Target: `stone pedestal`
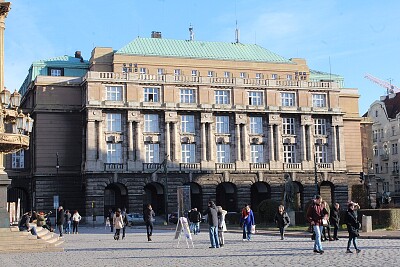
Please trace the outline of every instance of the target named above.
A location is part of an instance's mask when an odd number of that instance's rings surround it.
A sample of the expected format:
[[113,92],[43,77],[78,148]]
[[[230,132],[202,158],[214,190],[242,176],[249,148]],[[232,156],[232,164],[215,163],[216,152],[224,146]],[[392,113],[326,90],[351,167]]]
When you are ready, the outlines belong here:
[[372,232],[372,216],[362,216],[362,232]]
[[295,226],[296,224],[295,211],[287,211],[287,213],[290,219],[290,226]]
[[8,179],[8,175],[5,173],[1,174],[0,175],[0,228],[8,228],[10,227],[9,214],[7,210],[7,188],[9,184],[10,186],[11,180]]

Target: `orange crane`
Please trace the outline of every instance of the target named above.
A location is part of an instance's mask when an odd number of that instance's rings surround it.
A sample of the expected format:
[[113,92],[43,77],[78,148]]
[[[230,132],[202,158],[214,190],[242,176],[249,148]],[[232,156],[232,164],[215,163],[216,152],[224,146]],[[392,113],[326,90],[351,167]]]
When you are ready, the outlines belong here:
[[390,94],[400,92],[400,88],[396,86],[391,84],[391,82],[384,81],[371,75],[367,73],[364,77],[365,78],[387,89],[387,94]]

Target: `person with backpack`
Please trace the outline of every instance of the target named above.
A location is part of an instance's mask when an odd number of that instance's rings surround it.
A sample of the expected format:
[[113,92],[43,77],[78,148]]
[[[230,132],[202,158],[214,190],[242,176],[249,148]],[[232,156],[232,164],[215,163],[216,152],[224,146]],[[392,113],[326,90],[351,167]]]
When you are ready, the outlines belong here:
[[290,222],[290,218],[285,210],[283,205],[281,205],[278,207],[278,211],[275,215],[274,220],[280,232],[281,240],[284,240],[284,233],[285,229],[289,226]]

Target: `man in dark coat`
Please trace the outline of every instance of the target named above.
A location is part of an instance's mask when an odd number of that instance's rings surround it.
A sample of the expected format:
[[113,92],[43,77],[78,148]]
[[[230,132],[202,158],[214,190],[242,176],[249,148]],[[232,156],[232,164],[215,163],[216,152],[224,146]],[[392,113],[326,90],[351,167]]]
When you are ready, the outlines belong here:
[[333,238],[335,240],[339,240],[338,237],[338,231],[340,223],[340,207],[339,203],[335,203],[335,204],[332,210],[331,209],[330,218],[330,224],[333,225],[334,229]]
[[155,214],[152,208],[151,204],[148,204],[143,213],[143,218],[146,225],[148,242],[149,241],[152,241],[151,237],[152,235],[153,227],[153,223],[155,215]]
[[209,233],[211,245],[210,248],[218,248],[220,247],[219,243],[218,234],[218,216],[216,206],[214,202],[213,201],[209,201],[208,205],[208,209],[207,209],[205,214],[208,216],[209,229]]
[[189,215],[189,219],[192,224],[192,228],[194,235],[197,235],[200,231],[201,213],[196,209],[198,208],[193,208]]
[[56,224],[58,228],[60,236],[61,238],[63,235],[63,227],[65,220],[65,216],[64,211],[62,206],[59,206],[57,213],[57,220]]
[[320,195],[316,195],[312,205],[311,204],[309,208],[307,211],[307,220],[311,225],[315,234],[314,251],[316,253],[323,254],[324,252],[321,242],[321,236],[323,225],[322,220],[325,216],[327,213],[326,209],[323,208],[321,204],[322,204],[322,199]]

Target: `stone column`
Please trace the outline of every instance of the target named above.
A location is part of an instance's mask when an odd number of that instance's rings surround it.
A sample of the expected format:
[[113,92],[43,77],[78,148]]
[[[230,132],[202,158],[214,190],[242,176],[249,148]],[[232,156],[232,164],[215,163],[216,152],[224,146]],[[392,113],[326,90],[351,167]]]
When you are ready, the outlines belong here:
[[209,131],[208,132],[209,148],[209,153],[210,161],[216,161],[216,155],[214,155],[215,138],[214,138],[212,129],[212,125],[213,124],[209,123],[209,128],[208,126]]
[[275,140],[276,148],[276,160],[278,161],[282,161],[281,158],[281,150],[282,142],[280,136],[281,136],[280,132],[280,128],[279,125],[275,125],[276,131],[277,140]]
[[302,138],[301,146],[302,152],[301,150],[302,156],[302,161],[308,161],[307,155],[306,142],[306,131],[305,127],[306,127],[305,125],[301,125],[301,140]]
[[174,138],[174,152],[173,150],[174,159],[172,159],[176,162],[180,161],[179,160],[179,155],[180,147],[179,149],[180,141],[178,130],[178,124],[176,121],[174,124],[173,122]]
[[168,122],[166,122],[165,132],[165,136],[166,154],[170,156],[171,154],[171,144],[170,127],[170,123]]
[[128,142],[129,146],[128,151],[128,158],[129,160],[133,160],[134,158],[133,152],[134,148],[133,129],[133,121],[128,121],[128,126],[129,124],[128,131]]
[[136,160],[142,160],[142,156],[143,144],[142,140],[143,140],[142,130],[141,125],[142,127],[142,123],[141,122],[137,122],[136,125],[136,130],[137,134],[136,139],[136,152],[135,150],[136,156]]
[[103,158],[105,150],[104,147],[105,140],[103,132],[103,121],[98,121],[98,160],[103,161],[104,161],[104,158]]
[[337,155],[337,150],[338,152],[337,145],[337,139],[336,126],[332,126],[332,136],[331,134],[332,138],[332,156],[333,162],[338,160]]
[[237,143],[236,141],[237,147],[237,161],[242,161],[241,148],[241,139],[240,128],[240,124],[236,124],[236,135]]
[[207,147],[206,130],[206,123],[201,123],[201,139],[202,157],[202,161],[207,161]]
[[243,149],[244,147],[243,151],[244,157],[243,156],[244,161],[249,161],[250,147],[249,138],[246,125],[243,125],[243,139],[244,137],[243,144],[244,144]]
[[269,127],[269,143],[270,161],[274,161],[276,160],[275,155],[275,148],[274,135],[273,126],[275,125],[269,124],[268,129]]
[[343,126],[337,126],[337,140],[339,140],[339,143],[337,147],[337,157],[338,161],[343,161],[347,160],[345,158],[344,148],[345,146],[343,135]]

